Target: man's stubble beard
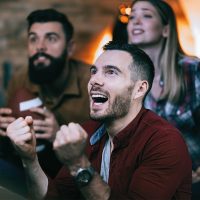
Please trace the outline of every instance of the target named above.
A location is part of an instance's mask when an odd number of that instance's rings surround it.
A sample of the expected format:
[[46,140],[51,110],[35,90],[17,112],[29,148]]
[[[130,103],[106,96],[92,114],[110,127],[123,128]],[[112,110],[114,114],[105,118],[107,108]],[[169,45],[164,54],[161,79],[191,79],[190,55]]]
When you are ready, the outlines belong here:
[[116,96],[111,107],[110,106],[108,107],[103,115],[99,116],[94,113],[94,114],[91,113],[90,115],[91,119],[98,121],[105,122],[109,122],[117,119],[122,118],[125,116],[126,116],[130,109],[131,103],[131,96],[133,88],[133,86],[129,86],[128,88],[123,94]]

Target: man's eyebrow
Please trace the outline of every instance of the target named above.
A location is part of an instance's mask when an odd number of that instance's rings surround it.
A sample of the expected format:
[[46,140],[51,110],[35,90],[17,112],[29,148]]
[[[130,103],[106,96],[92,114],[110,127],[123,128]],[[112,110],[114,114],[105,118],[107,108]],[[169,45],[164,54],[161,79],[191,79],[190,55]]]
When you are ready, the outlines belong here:
[[105,65],[104,68],[107,69],[112,69],[116,70],[121,73],[121,70],[117,67],[113,65]]
[[30,32],[29,31],[28,36],[35,35],[37,34],[34,32]]
[[97,67],[95,65],[91,65],[90,68],[90,69],[95,68]]
[[[117,67],[113,65],[107,65],[103,66],[103,68],[104,70],[113,69],[121,73],[122,71]],[[94,65],[91,65],[90,70],[94,68],[98,68]]]
[[55,32],[50,32],[46,33],[47,36],[51,36],[54,35],[58,37],[59,37],[61,36],[57,33]]
[[[47,32],[45,35],[49,36],[54,35],[58,37],[60,37],[58,33],[54,32]],[[33,35],[37,35],[37,33],[33,32],[29,32],[28,35],[29,36]]]

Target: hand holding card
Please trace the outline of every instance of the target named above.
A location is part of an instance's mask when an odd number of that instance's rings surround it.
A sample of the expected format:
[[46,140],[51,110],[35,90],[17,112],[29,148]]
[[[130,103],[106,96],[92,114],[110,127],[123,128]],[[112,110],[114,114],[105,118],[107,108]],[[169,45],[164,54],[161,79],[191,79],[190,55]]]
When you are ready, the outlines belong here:
[[8,107],[12,109],[12,116],[17,117],[15,118],[21,117],[32,116],[34,120],[35,119],[41,119],[44,117],[37,113],[35,113],[30,111],[31,108],[40,107],[44,106],[41,100],[41,99],[27,89],[25,88],[22,88],[18,89],[8,103]]

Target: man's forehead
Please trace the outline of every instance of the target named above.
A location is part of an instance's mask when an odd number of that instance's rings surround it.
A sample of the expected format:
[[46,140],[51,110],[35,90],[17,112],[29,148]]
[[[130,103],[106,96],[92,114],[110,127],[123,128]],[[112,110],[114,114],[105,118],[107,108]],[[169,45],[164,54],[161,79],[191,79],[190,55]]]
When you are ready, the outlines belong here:
[[130,54],[128,52],[120,50],[107,50],[103,52],[97,59],[95,63],[96,66],[101,65],[105,65],[103,66],[110,65],[116,66],[120,66],[124,65],[122,66],[128,65],[132,62],[132,58]]
[[29,32],[35,32],[46,31],[44,32],[53,31],[62,31],[62,27],[61,23],[57,22],[36,22],[32,24],[30,28]]

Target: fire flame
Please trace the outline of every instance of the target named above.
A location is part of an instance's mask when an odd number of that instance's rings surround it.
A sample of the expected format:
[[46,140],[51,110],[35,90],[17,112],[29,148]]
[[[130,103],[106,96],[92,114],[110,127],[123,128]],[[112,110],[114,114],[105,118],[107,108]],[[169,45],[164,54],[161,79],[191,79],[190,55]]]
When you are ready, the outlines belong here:
[[99,38],[101,38],[99,42],[95,52],[94,54],[93,61],[92,63],[96,62],[95,61],[98,57],[103,51],[102,47],[108,42],[112,40],[112,34],[110,28],[106,28],[102,33],[102,36]]

